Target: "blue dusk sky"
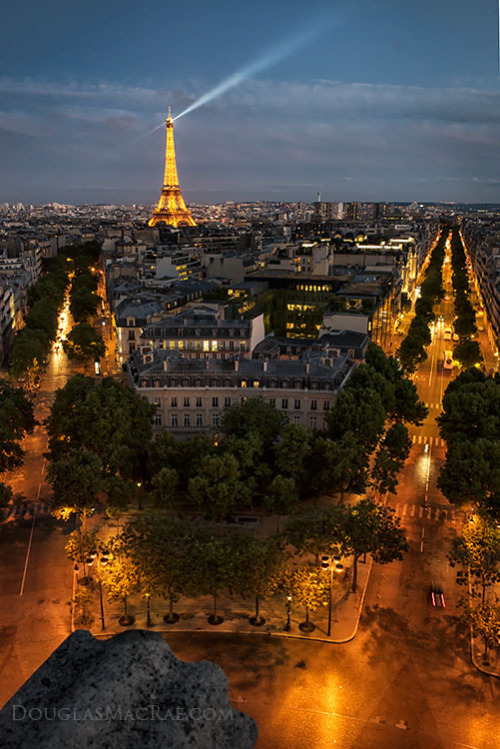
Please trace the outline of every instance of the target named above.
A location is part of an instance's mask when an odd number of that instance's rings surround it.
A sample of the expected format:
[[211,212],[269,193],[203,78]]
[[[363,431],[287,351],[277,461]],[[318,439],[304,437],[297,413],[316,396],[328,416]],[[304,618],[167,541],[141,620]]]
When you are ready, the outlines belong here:
[[0,60],[0,201],[34,203],[153,203],[158,199],[163,175],[164,129],[160,126],[171,104],[174,116],[236,72],[239,84],[175,122],[175,138],[181,187],[187,202],[218,202],[226,200],[313,200],[319,190],[324,200],[500,202],[500,96],[498,28],[498,3],[494,0],[425,0],[411,4],[402,0],[299,1],[283,0],[161,2],[157,0],[28,0],[3,4]]

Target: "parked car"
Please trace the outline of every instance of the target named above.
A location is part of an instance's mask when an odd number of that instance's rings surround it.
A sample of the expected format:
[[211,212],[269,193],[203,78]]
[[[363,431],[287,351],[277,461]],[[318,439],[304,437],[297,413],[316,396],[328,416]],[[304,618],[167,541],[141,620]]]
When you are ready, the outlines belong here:
[[457,333],[455,332],[454,331],[452,337],[453,341],[457,342],[459,341],[459,337]]
[[442,586],[439,582],[433,581],[431,585],[431,601],[433,606],[442,607],[444,608],[446,605]]
[[450,371],[453,367],[453,361],[452,352],[448,350],[444,352],[444,360],[443,365],[444,369],[449,369]]
[[452,333],[451,329],[445,329],[444,336],[444,340],[448,340],[448,341],[452,339]]

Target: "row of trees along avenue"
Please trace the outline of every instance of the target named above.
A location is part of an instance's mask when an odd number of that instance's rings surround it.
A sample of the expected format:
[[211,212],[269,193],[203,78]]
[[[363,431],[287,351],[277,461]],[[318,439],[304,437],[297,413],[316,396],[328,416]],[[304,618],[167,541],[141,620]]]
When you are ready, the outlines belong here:
[[449,226],[443,226],[437,242],[431,254],[429,264],[425,272],[425,277],[420,290],[420,297],[415,304],[415,315],[410,325],[409,329],[398,350],[398,357],[405,372],[413,373],[419,364],[427,358],[426,348],[431,342],[430,326],[435,318],[433,310],[435,304],[441,301],[444,297],[444,291],[442,275],[442,267],[444,262],[446,241],[449,235]]
[[[99,552],[105,555],[106,565],[97,565],[96,572],[111,601],[122,601],[124,608],[121,624],[132,623],[127,606],[128,597],[137,592],[145,599],[150,623],[150,601],[153,597],[166,599],[169,607],[164,619],[168,624],[177,621],[179,617],[174,607],[182,596],[210,596],[213,603],[209,622],[216,625],[222,621],[217,608],[219,597],[224,593],[231,596],[252,597],[255,602],[255,611],[249,622],[255,625],[264,624],[260,605],[276,594],[291,601],[293,607],[304,610],[305,620],[301,626],[310,632],[314,627],[308,615],[328,600],[330,580],[328,573],[318,565],[319,554],[339,553],[353,559],[352,587],[355,591],[357,563],[361,556],[371,553],[377,562],[386,563],[401,558],[408,545],[391,509],[365,499],[354,507],[330,506],[300,511],[290,518],[286,532],[266,539],[245,535],[236,535],[175,515],[142,515],[127,523],[120,534],[99,549],[99,539],[93,534],[78,530],[72,534],[66,548],[69,558],[81,564],[92,564],[92,556]],[[306,560],[312,554],[316,555],[316,566]],[[343,582],[335,579],[336,589],[341,590]]]
[[467,594],[462,601],[463,618],[484,641],[484,657],[486,662],[489,646],[500,646],[500,604],[493,588],[500,580],[500,375],[488,376],[474,367],[463,372],[448,385],[443,400],[443,412],[437,419],[441,435],[447,442],[446,458],[438,479],[438,486],[450,501],[473,512],[461,536],[454,541],[450,559],[451,565],[459,568],[457,579],[466,585]]
[[470,367],[483,361],[478,341],[473,339],[477,334],[475,312],[470,300],[470,289],[464,248],[459,228],[455,226],[452,230],[451,242],[452,262],[452,281],[454,293],[454,310],[456,317],[454,324],[454,331],[459,337],[459,343],[454,347],[453,356],[465,367]]
[[379,494],[396,491],[397,475],[409,453],[411,443],[405,423],[421,424],[428,411],[419,400],[415,386],[404,374],[396,359],[385,355],[378,346],[370,344],[365,363],[357,368],[329,411],[325,432],[319,432],[302,425],[288,423],[285,414],[257,397],[225,409],[217,438],[205,433],[177,443],[167,430],[153,442],[151,422],[155,409],[144,398],[108,377],[100,385],[81,375],[74,376],[57,394],[47,424],[49,439],[49,480],[53,483],[55,504],[67,514],[70,507],[79,513],[94,506],[98,498],[105,499],[109,513],[122,512],[137,495],[137,484],[148,503],[169,510],[184,507],[186,503],[212,521],[220,521],[237,509],[260,508],[277,517],[290,514],[302,501],[324,494],[363,494],[370,486]]
[[[26,435],[32,433],[37,423],[34,416],[33,403],[27,398],[23,389],[16,387],[5,378],[0,378],[0,474],[17,469],[23,464],[25,453],[20,444]],[[11,487],[0,481],[0,508],[7,506],[12,497]]]

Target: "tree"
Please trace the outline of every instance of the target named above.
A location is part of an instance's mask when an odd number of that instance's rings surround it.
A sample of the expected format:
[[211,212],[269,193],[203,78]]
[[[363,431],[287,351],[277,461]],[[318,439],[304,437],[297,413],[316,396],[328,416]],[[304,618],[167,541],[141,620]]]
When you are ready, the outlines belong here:
[[122,601],[124,608],[124,615],[119,619],[119,623],[123,626],[128,626],[134,622],[134,617],[128,614],[128,598],[133,592],[137,591],[139,582],[137,569],[133,561],[127,558],[123,552],[123,543],[119,537],[116,541],[112,541],[109,545],[109,559],[108,564],[101,570],[102,581],[107,590],[108,601]]
[[463,367],[467,368],[479,363],[483,360],[478,341],[463,339],[454,347],[453,354],[454,358],[458,360]]
[[402,421],[410,423],[416,426],[421,426],[428,414],[428,409],[418,396],[418,392],[415,384],[409,378],[403,377],[395,382],[394,387],[394,407],[389,410],[389,417],[396,421]]
[[235,575],[235,564],[234,545],[229,539],[219,539],[212,536],[194,538],[190,548],[190,553],[188,571],[189,575],[188,588],[193,595],[210,595],[213,600],[213,609],[208,621],[212,624],[220,624],[224,619],[218,615],[217,604],[219,593],[230,584]]
[[298,625],[302,631],[309,632],[315,630],[315,625],[310,622],[309,617],[310,612],[316,610],[319,606],[327,603],[328,599],[328,583],[323,570],[316,568],[306,567],[302,567],[289,572],[287,586],[290,591],[293,601],[299,606],[304,608],[306,617],[304,622]]
[[477,331],[475,319],[475,314],[471,306],[472,313],[466,314],[463,313],[457,317],[454,323],[454,330],[461,340],[463,338],[468,338],[474,335]]
[[12,499],[13,495],[12,488],[4,483],[0,481],[0,508],[4,508],[8,506]]
[[408,545],[398,517],[394,517],[394,509],[377,504],[369,500],[362,500],[356,505],[350,507],[342,517],[342,523],[340,527],[340,546],[344,555],[353,555],[353,566],[352,591],[356,591],[357,581],[357,565],[361,556],[371,553],[375,562],[383,564],[402,559],[404,552],[408,550]]
[[189,580],[190,546],[196,535],[188,521],[173,515],[161,515],[154,514],[137,518],[127,524],[121,537],[126,554],[135,566],[140,586],[147,591],[148,595],[156,594],[165,596],[169,603],[169,613],[165,618],[166,623],[172,623],[178,620],[178,616],[174,611],[174,605],[185,591]]
[[0,423],[0,473],[11,470],[22,465],[24,458],[24,451],[18,443],[28,434],[32,433],[37,423],[34,417],[33,405],[28,399],[24,391],[20,388],[15,387],[0,377],[0,412],[2,416]]
[[453,540],[452,550],[448,558],[452,567],[458,565],[468,572],[474,585],[480,587],[481,606],[485,604],[487,589],[496,583],[500,581],[500,530],[497,524],[486,515],[477,515],[473,517],[473,521],[465,526],[462,537]]
[[76,323],[86,322],[96,315],[97,309],[100,302],[102,301],[100,297],[92,291],[82,287],[81,287],[71,293],[70,310],[72,317]]
[[372,452],[376,446],[383,432],[386,414],[380,395],[374,390],[369,388],[361,390],[345,388],[340,394],[327,417],[328,431],[330,437],[336,441],[340,441],[348,432],[352,434],[356,441],[365,448],[366,452]]
[[258,626],[264,624],[265,620],[260,615],[260,602],[271,596],[279,586],[284,568],[285,556],[282,546],[276,538],[262,539],[249,536],[244,536],[239,539],[235,550],[238,556],[237,569],[234,582],[237,590],[242,596],[251,595],[255,597],[255,615],[250,619],[250,623]]
[[473,439],[469,440],[459,439],[449,442],[445,463],[441,468],[437,483],[438,487],[451,502],[460,505],[473,503],[488,510],[496,517],[500,517],[500,440]]
[[101,462],[97,456],[85,449],[75,450],[70,451],[64,456],[50,463],[47,472],[47,479],[52,485],[57,516],[62,517],[67,520],[72,513],[83,515],[84,521],[88,512],[93,506],[97,500],[97,496],[101,483]]
[[288,518],[286,526],[286,539],[295,548],[299,555],[313,554],[318,565],[319,555],[330,554],[341,538],[341,529],[345,512],[345,507],[329,506],[301,509]]
[[274,450],[276,470],[283,475],[293,478],[301,494],[307,494],[309,486],[311,457],[313,452],[314,436],[313,430],[306,426],[300,424],[288,423],[282,431],[281,438],[275,445]]
[[293,478],[288,478],[278,474],[273,479],[268,488],[263,500],[264,508],[271,514],[277,514],[277,532],[279,532],[279,524],[280,516],[290,514],[296,506],[298,501],[298,494],[296,485]]
[[65,551],[67,556],[71,561],[84,564],[91,555],[97,553],[98,549],[98,540],[95,532],[88,532],[79,530],[75,530],[70,534],[69,539],[65,547]]
[[129,479],[126,479],[119,475],[107,476],[102,482],[101,488],[107,494],[108,502],[105,513],[109,516],[116,516],[126,511],[126,510],[137,494],[137,484]]
[[403,368],[406,373],[410,374],[414,372],[419,364],[423,362],[427,357],[422,338],[414,333],[413,331],[409,331],[407,335],[403,340],[398,350],[397,354]]
[[261,436],[265,450],[274,444],[281,432],[286,422],[286,416],[261,398],[250,398],[240,403],[232,406],[224,410],[220,422],[220,430],[225,436],[233,435],[244,439],[250,432],[256,432]]
[[474,368],[461,373],[447,388],[443,400],[443,411],[437,419],[441,435],[449,445],[456,440],[464,438],[476,441],[480,439],[497,440],[500,433],[500,376],[488,377]]
[[463,617],[466,624],[471,626],[475,634],[482,636],[484,640],[484,647],[483,660],[487,662],[489,647],[500,647],[500,605],[498,601],[494,602],[487,602],[477,606],[469,605],[467,608]]
[[244,487],[241,483],[238,464],[234,456],[227,454],[219,456],[208,456],[203,459],[199,475],[189,479],[188,488],[189,499],[195,503],[203,511],[206,518],[212,520],[220,521],[237,506],[238,501],[245,493]]
[[87,323],[82,322],[75,325],[63,343],[63,348],[69,359],[76,360],[82,362],[86,361],[91,358],[98,358],[104,356],[106,351],[106,347],[101,336],[95,332],[93,326]]
[[156,407],[144,398],[114,379],[105,377],[100,385],[92,379],[79,374],[71,378],[62,389],[58,390],[49,417],[46,422],[49,439],[49,459],[55,460],[72,450],[85,449],[100,458],[102,479],[118,474],[125,478],[144,480],[148,450],[152,435],[152,421]]
[[176,470],[164,467],[152,478],[152,483],[154,490],[154,501],[156,505],[162,505],[166,507],[171,508],[177,496],[180,481],[179,476]]
[[365,491],[368,479],[369,455],[364,445],[358,442],[355,435],[347,431],[340,441],[320,437],[315,441],[311,465],[311,486],[319,493],[340,493],[342,500],[345,492],[359,494]]

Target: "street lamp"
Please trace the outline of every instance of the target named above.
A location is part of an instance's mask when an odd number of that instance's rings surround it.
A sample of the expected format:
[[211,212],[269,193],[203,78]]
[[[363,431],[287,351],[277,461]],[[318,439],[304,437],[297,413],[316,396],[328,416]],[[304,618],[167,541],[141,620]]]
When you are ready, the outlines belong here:
[[338,555],[329,556],[324,554],[321,558],[321,563],[322,569],[330,571],[329,580],[329,588],[328,611],[328,621],[327,636],[331,637],[332,606],[333,571],[340,572],[343,570],[343,566],[340,562],[341,557]]
[[287,620],[286,624],[284,628],[285,631],[290,631],[291,627],[291,602],[292,598],[291,595],[287,595]]

